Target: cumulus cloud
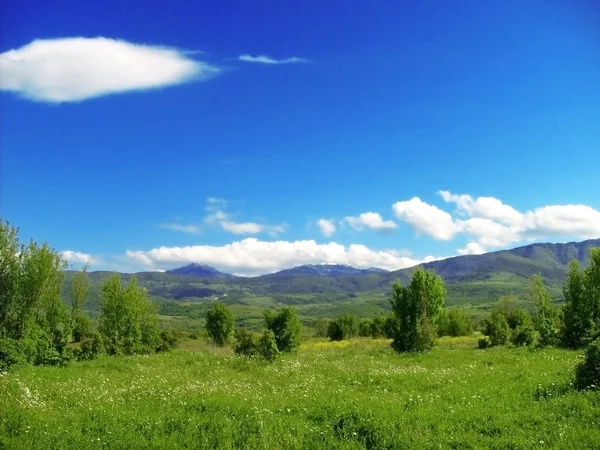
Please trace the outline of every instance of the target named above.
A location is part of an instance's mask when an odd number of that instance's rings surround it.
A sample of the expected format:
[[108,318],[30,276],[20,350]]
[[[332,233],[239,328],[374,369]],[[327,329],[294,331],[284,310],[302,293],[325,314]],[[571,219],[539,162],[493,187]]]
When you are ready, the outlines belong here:
[[185,225],[174,223],[169,223],[165,224],[161,224],[160,227],[166,229],[179,232],[191,234],[197,234],[201,232],[201,227],[194,225]]
[[416,230],[438,240],[451,240],[458,233],[458,228],[451,215],[433,205],[428,204],[424,202],[418,197],[414,197],[407,201],[401,201],[393,204],[392,209],[396,217],[406,222]]
[[327,237],[331,237],[335,232],[336,231],[336,227],[333,221],[326,219],[322,218],[317,221],[317,224],[322,234]]
[[368,212],[360,214],[359,216],[349,216],[345,217],[345,220],[354,230],[361,231],[366,228],[377,231],[381,233],[387,233],[396,229],[397,228],[397,224],[391,220],[384,220],[379,213]]
[[95,264],[99,263],[99,260],[91,255],[84,253],[70,250],[66,250],[61,252],[63,259],[71,263],[91,264]]
[[0,89],[14,92],[31,100],[56,103],[65,102],[75,102],[105,95],[130,91],[159,88],[195,80],[206,79],[219,73],[219,69],[206,63],[189,58],[188,53],[172,48],[137,44],[101,37],[91,38],[73,37],[69,38],[36,40],[20,48],[11,50],[0,54]]
[[275,65],[280,64],[287,64],[306,63],[309,61],[305,59],[297,57],[291,57],[283,59],[277,59],[264,55],[260,55],[254,56],[247,54],[243,54],[238,56],[238,60],[246,62]]
[[262,241],[255,238],[247,238],[222,246],[213,246],[205,245],[181,247],[160,247],[145,251],[127,251],[125,255],[133,261],[150,269],[175,267],[193,262],[207,264],[229,272],[248,276],[268,273],[305,264],[331,263],[336,264],[347,264],[359,268],[378,267],[391,270],[401,269],[438,259],[430,256],[420,260],[407,257],[394,250],[379,251],[370,249],[363,245],[357,244],[346,246],[333,242],[326,244],[318,244],[313,240],[287,241]]
[[410,200],[393,204],[393,210],[398,218],[405,221],[417,231],[439,240],[449,240],[462,233],[473,240],[465,248],[458,250],[458,254],[479,254],[491,249],[495,249],[524,241],[565,237],[584,239],[600,237],[600,212],[587,205],[552,205],[540,207],[523,213],[493,197],[473,197],[466,194],[457,195],[447,191],[438,191],[445,202],[455,204],[457,208],[455,217],[433,205],[426,204],[416,197]]

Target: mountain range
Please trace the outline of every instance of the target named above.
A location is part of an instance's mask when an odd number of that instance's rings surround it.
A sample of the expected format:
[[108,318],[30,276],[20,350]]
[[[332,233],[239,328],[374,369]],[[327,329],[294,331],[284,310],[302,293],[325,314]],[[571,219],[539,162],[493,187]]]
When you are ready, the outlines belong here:
[[[203,304],[217,299],[238,307],[245,313],[254,307],[269,307],[284,304],[295,304],[307,316],[335,314],[339,312],[352,311],[370,313],[388,307],[392,283],[397,280],[403,283],[409,283],[415,267],[390,272],[375,268],[363,269],[337,264],[318,264],[304,265],[257,277],[239,277],[222,272],[210,266],[198,264],[192,264],[165,272],[141,272],[135,274],[141,284],[159,304],[182,301]],[[459,256],[423,264],[424,269],[433,269],[444,279],[448,293],[446,303],[472,309],[475,315],[479,309],[487,309],[501,298],[512,298],[518,301],[527,301],[530,275],[541,274],[552,297],[560,303],[562,296],[561,289],[571,260],[577,260],[585,267],[591,247],[600,247],[600,239],[561,244],[537,243],[513,249],[477,255]],[[100,294],[100,283],[110,272],[91,272],[92,288],[92,305],[97,304]],[[123,278],[128,279],[132,274],[122,274]],[[168,305],[170,312],[175,306]]]

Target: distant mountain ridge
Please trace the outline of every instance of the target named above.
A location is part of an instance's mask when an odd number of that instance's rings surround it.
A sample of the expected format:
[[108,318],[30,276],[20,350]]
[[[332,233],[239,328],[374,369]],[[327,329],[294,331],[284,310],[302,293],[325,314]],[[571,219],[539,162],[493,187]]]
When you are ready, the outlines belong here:
[[202,277],[226,277],[228,278],[233,277],[232,275],[227,273],[221,272],[213,267],[202,264],[192,263],[185,266],[165,271],[167,273],[177,275],[195,276]]

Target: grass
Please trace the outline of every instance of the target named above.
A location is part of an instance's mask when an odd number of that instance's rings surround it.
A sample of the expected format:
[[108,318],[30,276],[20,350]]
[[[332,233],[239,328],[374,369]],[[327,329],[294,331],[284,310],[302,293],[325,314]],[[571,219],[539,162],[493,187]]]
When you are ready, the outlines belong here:
[[253,449],[382,448],[565,448],[600,448],[600,392],[574,392],[568,384],[581,353],[557,349],[538,351],[522,348],[475,349],[476,337],[442,339],[438,348],[425,354],[394,355],[386,340],[359,339],[332,343],[317,339],[305,341],[296,355],[287,355],[272,364],[234,357],[229,349],[213,348],[197,340],[184,341],[179,349],[170,353],[143,357],[104,358],[63,368],[25,367],[0,376],[0,448],[31,449],[39,448],[120,449],[151,448],[249,448]]

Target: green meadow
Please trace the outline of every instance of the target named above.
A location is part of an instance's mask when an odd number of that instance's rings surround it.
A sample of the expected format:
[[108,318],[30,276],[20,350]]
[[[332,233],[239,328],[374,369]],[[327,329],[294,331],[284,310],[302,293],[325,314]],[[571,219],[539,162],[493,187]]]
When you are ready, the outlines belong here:
[[97,449],[177,448],[260,449],[414,449],[455,448],[459,449],[600,448],[600,392],[572,390],[573,371],[583,352],[565,350],[498,347],[480,350],[475,336],[458,338],[441,338],[436,349],[422,354],[395,354],[386,340],[363,338],[337,342],[313,339],[305,341],[295,354],[286,354],[273,363],[233,356],[231,349],[213,347],[202,340],[185,340],[172,352],[144,356],[104,357],[88,362],[75,362],[66,367],[22,367],[0,375],[0,448],[15,449],[57,448]]

